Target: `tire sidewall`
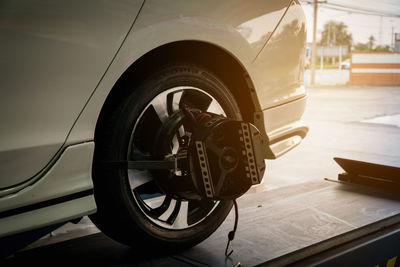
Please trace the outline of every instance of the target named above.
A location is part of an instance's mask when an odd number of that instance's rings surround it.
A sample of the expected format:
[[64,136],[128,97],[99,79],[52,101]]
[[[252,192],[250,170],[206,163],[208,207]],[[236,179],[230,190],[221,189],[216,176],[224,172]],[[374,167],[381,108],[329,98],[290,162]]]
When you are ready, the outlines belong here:
[[[112,126],[107,135],[108,148],[101,152],[100,158],[107,160],[127,160],[128,154],[128,149],[134,125],[144,109],[157,95],[171,88],[182,86],[188,86],[198,88],[205,91],[217,100],[228,116],[240,120],[241,118],[239,109],[234,98],[224,83],[204,67],[190,64],[176,64],[172,66],[164,67],[144,79],[137,88],[131,88],[132,92],[115,110],[110,118]],[[164,228],[153,223],[143,212],[132,194],[126,170],[109,170],[100,176],[112,179],[104,184],[113,192],[108,209],[115,209],[120,211],[116,219],[121,227],[125,231],[125,235],[110,234],[119,241],[134,246],[138,237],[151,246],[160,246],[170,249],[182,248],[194,245],[208,237],[224,220],[233,205],[230,201],[221,201],[209,215],[199,223],[186,229],[174,230]],[[142,231],[137,231],[137,226]]]

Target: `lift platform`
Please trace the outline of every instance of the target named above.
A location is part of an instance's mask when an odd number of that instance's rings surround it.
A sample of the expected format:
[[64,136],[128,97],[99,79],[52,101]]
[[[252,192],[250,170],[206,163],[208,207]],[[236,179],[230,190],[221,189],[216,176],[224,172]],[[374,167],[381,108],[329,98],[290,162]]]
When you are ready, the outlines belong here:
[[[230,244],[233,254],[227,259],[224,255],[228,232],[232,229],[234,217],[232,213],[218,230],[209,238],[193,248],[175,255],[154,256],[154,251],[138,252],[111,240],[101,233],[92,234],[19,252],[6,262],[15,263],[28,260],[34,261],[46,258],[50,255],[57,257],[60,262],[70,262],[119,266],[130,264],[137,266],[240,266],[285,266],[289,265],[308,266],[312,265],[329,266],[400,266],[400,194],[394,190],[390,190],[385,186],[377,186],[380,180],[392,179],[389,183],[397,183],[398,176],[385,175],[382,179],[382,172],[375,172],[376,168],[382,168],[382,166],[367,165],[370,171],[366,174],[364,163],[342,159],[335,159],[347,172],[339,175],[339,180],[322,179],[311,182],[302,183],[264,192],[249,193],[238,199],[239,211],[239,223],[235,239]],[[364,178],[378,180],[371,183],[358,182]],[[391,171],[399,171],[395,168]]]
[[346,172],[338,175],[338,179],[343,182],[358,184],[369,186],[395,192],[400,193],[400,168],[396,167],[372,163],[353,160],[341,158],[333,158]]

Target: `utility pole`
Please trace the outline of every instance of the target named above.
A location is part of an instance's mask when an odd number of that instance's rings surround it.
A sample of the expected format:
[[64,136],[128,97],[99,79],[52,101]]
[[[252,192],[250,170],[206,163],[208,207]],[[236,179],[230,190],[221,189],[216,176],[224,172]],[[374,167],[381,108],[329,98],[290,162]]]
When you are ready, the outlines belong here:
[[392,25],[391,30],[392,30],[391,37],[391,50],[393,53],[394,49],[394,44],[395,40],[394,35],[394,29],[393,20],[390,20],[390,21]]
[[314,14],[313,33],[312,49],[311,54],[311,84],[314,85],[315,83],[315,68],[316,58],[317,48],[316,44],[317,26],[317,14],[318,4],[318,0],[314,0]]
[[380,18],[379,33],[379,45],[382,45],[382,23],[383,17],[381,14]]
[[313,3],[314,9],[314,15],[313,32],[313,36],[311,54],[311,84],[314,85],[315,83],[315,69],[317,50],[317,19],[318,7],[318,3],[322,4],[328,2],[325,0],[321,1],[317,0],[313,0],[313,2],[306,2],[310,4]]
[[394,28],[392,25],[391,43],[391,48],[393,52],[394,50]]

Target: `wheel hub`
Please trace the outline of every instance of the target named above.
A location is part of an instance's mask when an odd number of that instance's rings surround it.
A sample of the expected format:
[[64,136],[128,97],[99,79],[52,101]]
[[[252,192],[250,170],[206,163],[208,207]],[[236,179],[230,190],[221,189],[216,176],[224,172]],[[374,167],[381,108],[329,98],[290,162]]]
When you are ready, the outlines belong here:
[[[235,120],[215,114],[187,108],[175,112],[164,122],[157,135],[153,154],[156,159],[165,159],[174,156],[178,158],[175,170],[152,171],[160,187],[167,193],[186,199],[197,199],[228,200],[235,199],[242,195],[253,185],[261,182],[265,169],[264,160],[262,156],[262,145],[259,131],[250,123]],[[179,148],[175,155],[171,155],[171,144],[174,138],[178,138]],[[191,132],[190,136],[186,135],[179,136],[179,128],[183,126]]]

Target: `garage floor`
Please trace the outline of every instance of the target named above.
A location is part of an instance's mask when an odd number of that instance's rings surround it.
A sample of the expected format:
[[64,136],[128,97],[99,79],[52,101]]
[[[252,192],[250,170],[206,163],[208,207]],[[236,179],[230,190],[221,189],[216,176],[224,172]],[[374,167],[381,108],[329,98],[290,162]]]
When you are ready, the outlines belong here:
[[233,216],[232,212],[222,226],[209,238],[197,246],[180,254],[155,257],[153,252],[134,251],[107,238],[94,227],[87,219],[76,225],[69,224],[54,232],[53,236],[42,239],[10,258],[6,263],[11,263],[57,256],[61,262],[71,261],[101,265],[170,266],[232,266],[239,262],[244,266],[253,266],[294,251],[345,233],[355,233],[372,230],[378,221],[387,222],[400,218],[400,196],[365,187],[341,184],[324,180],[324,178],[336,179],[341,170],[332,159],[336,156],[400,167],[400,127],[396,125],[396,115],[400,114],[400,87],[326,87],[309,89],[309,102],[304,118],[310,126],[310,133],[300,146],[280,159],[267,162],[267,173],[263,183],[238,200],[239,208],[239,225],[235,240],[230,245],[234,251],[229,260],[225,258],[224,253],[228,232],[233,228]]

